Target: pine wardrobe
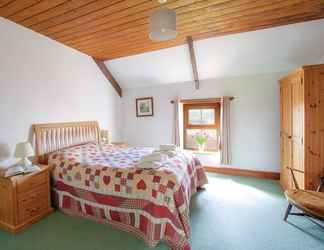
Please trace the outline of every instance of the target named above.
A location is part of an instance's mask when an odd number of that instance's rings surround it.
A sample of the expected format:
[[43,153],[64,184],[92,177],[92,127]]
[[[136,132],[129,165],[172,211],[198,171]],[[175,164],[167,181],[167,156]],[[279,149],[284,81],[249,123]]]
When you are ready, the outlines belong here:
[[280,81],[280,120],[281,124],[280,128],[281,166],[281,170],[280,183],[284,189],[294,188],[292,177],[289,167],[293,169],[299,188],[315,190],[318,185],[320,176],[324,176],[324,64],[318,65],[305,66],[300,68],[284,77]]

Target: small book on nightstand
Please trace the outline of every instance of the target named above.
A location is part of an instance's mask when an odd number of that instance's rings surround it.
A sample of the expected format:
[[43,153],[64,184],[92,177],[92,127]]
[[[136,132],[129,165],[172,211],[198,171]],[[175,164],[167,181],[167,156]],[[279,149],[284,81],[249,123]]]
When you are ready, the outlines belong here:
[[20,165],[16,165],[9,168],[4,171],[4,177],[9,177],[22,174],[26,174],[34,172],[40,171],[40,169],[39,167],[35,165],[31,165],[26,167]]

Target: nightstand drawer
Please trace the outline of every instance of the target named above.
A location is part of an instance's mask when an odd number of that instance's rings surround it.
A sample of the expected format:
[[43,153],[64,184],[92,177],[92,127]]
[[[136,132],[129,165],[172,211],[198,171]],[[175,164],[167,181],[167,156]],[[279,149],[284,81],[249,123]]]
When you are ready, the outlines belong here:
[[20,193],[25,192],[30,190],[40,185],[41,184],[46,183],[48,180],[48,173],[46,172],[41,172],[36,174],[35,174],[31,177],[27,178],[23,178],[19,179],[17,189],[19,194]]
[[45,210],[49,208],[48,203],[48,202],[45,198],[45,200],[40,199],[40,200],[30,202],[23,204],[23,206],[19,208],[18,217],[19,224],[20,223],[22,223],[38,215],[41,215]]
[[37,203],[37,201],[42,200],[49,200],[49,190],[47,185],[44,184],[28,192],[18,194],[18,207],[19,209],[24,207],[30,203]]

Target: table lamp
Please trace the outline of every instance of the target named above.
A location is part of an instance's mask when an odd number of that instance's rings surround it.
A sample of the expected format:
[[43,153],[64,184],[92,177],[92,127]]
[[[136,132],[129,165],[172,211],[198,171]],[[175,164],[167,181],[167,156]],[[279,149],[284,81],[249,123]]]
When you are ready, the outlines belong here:
[[24,166],[25,168],[33,164],[31,162],[28,158],[34,156],[34,151],[30,143],[28,142],[21,142],[23,143],[19,143],[16,145],[15,154],[14,154],[16,158],[21,158],[21,159],[18,164]]
[[100,133],[101,137],[101,141],[107,143],[109,142],[109,131],[107,130],[101,130]]

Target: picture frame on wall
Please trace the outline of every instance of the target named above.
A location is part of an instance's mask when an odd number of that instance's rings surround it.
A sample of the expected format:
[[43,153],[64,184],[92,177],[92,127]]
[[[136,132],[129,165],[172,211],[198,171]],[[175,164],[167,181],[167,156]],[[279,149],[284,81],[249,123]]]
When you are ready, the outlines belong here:
[[152,116],[154,115],[153,104],[153,97],[145,97],[143,98],[136,98],[136,116],[139,117],[145,117]]

